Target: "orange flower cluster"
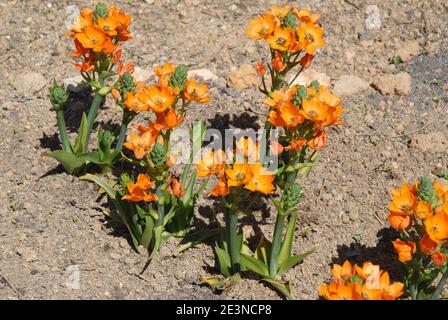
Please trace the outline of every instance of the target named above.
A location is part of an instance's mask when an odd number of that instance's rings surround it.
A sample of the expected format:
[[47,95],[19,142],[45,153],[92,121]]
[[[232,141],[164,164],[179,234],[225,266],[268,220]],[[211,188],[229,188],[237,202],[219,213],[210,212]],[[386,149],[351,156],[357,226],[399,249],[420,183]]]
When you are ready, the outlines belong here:
[[[153,143],[163,130],[170,130],[179,126],[184,119],[186,108],[190,102],[207,103],[210,99],[207,94],[207,84],[199,84],[194,79],[186,81],[185,87],[182,90],[178,87],[169,85],[170,79],[174,76],[177,66],[168,62],[161,66],[155,66],[154,71],[158,78],[158,85],[147,85],[141,82],[137,83],[135,92],[128,92],[124,101],[124,106],[130,110],[139,111],[153,111],[156,117],[155,121],[149,121],[148,127],[141,125],[137,125],[137,129],[141,135],[134,133],[130,135],[130,140],[123,145],[134,152],[135,159],[140,159],[144,157],[150,149]],[[183,102],[183,107],[180,109],[176,109],[176,103],[180,98]]]
[[325,300],[395,300],[403,294],[404,285],[400,282],[391,283],[388,272],[382,271],[378,265],[374,265],[369,262],[365,262],[361,267],[357,265],[352,265],[349,261],[345,261],[342,266],[337,264],[333,265],[332,272],[334,278],[329,285],[322,284],[319,288],[320,294]]
[[[389,222],[393,228],[401,232],[405,231],[408,235],[411,228],[416,225],[418,240],[413,237],[408,241],[396,240],[393,243],[401,262],[411,261],[418,247],[423,254],[429,254],[436,266],[442,265],[446,260],[446,254],[441,251],[446,251],[446,246],[448,238],[448,185],[441,184],[437,182],[432,183],[428,182],[428,186],[424,188],[419,184],[425,183],[421,181],[412,184],[404,183],[401,188],[392,191],[392,201],[389,205],[390,213],[388,217]],[[427,195],[421,190],[427,190]]]
[[300,63],[305,66],[313,57],[317,49],[325,44],[323,37],[324,29],[316,25],[321,15],[312,13],[307,9],[299,9],[295,7],[292,8],[288,6],[280,8],[275,4],[272,9],[267,11],[265,15],[261,15],[250,21],[246,34],[254,40],[264,40],[269,44],[270,48],[277,53],[272,63],[274,67],[278,72],[285,68],[284,60],[286,56],[302,52],[306,53]]
[[211,196],[225,196],[229,194],[231,187],[242,187],[248,190],[265,194],[271,194],[275,188],[273,184],[275,176],[264,168],[260,162],[253,162],[253,159],[257,160],[258,148],[255,143],[251,140],[244,137],[237,141],[236,156],[236,160],[233,164],[229,165],[225,163],[226,155],[224,151],[220,150],[214,152],[210,150],[204,154],[202,158],[197,163],[198,171],[197,176],[202,177],[216,175],[220,176],[216,184],[209,194]]
[[264,103],[271,107],[268,120],[273,126],[280,127],[286,127],[292,132],[297,131],[298,127],[310,127],[309,133],[293,138],[290,145],[286,147],[286,150],[299,150],[305,145],[312,149],[319,150],[323,149],[326,145],[327,135],[324,129],[329,126],[342,124],[344,122],[339,118],[345,110],[340,106],[341,100],[327,88],[316,83],[313,83],[307,87],[295,85],[288,89],[285,87],[272,93],[269,98],[265,99]]
[[119,62],[121,55],[120,43],[128,40],[132,38],[128,28],[131,21],[132,17],[119,10],[113,5],[108,8],[103,4],[98,4],[94,11],[88,8],[81,11],[80,16],[78,16],[70,32],[67,36],[74,39],[74,43],[76,51],[70,55],[73,58],[82,58],[81,62],[75,63],[75,67],[81,71],[86,73],[103,67],[99,61],[103,57],[107,57],[109,64],[111,62],[115,64]]
[[122,199],[134,202],[138,202],[142,201],[149,202],[157,200],[155,194],[149,194],[148,191],[153,185],[153,183],[148,175],[144,174],[139,174],[136,183],[128,183],[127,188],[128,194],[123,196]]

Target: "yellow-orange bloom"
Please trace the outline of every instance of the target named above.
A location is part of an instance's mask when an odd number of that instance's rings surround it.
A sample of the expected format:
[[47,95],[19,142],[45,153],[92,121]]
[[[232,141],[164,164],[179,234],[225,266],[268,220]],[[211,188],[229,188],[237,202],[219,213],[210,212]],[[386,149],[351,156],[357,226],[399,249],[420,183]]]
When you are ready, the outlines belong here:
[[98,17],[98,26],[101,28],[104,33],[111,37],[113,37],[117,35],[118,19],[114,16],[110,15],[105,20],[102,16]]
[[301,115],[308,120],[315,122],[323,122],[328,119],[329,115],[329,110],[328,106],[320,101],[320,100],[316,98],[312,98],[310,99],[303,99],[302,102],[302,106]]
[[265,15],[267,16],[259,16],[253,20],[249,21],[249,25],[248,29],[246,29],[245,33],[250,37],[255,40],[259,40],[268,38],[272,33],[274,30],[275,25],[274,22],[274,17],[270,14]]
[[236,187],[244,185],[251,179],[252,175],[248,164],[234,163],[232,167],[233,168],[226,169],[225,172],[228,179],[226,184],[230,187]]
[[170,87],[160,87],[152,85],[144,90],[144,94],[142,97],[143,102],[151,109],[156,112],[163,112],[167,109],[175,102],[176,96],[173,91]]
[[294,86],[289,89],[285,87],[279,90],[274,90],[270,96],[270,97],[265,99],[263,102],[273,108],[278,108],[282,105],[291,101],[297,91],[298,86]]
[[93,25],[93,10],[88,8],[81,10],[80,14],[76,19],[72,27],[72,32],[74,33],[78,33],[83,32],[86,27],[92,25]]
[[206,103],[210,102],[210,98],[207,95],[207,85],[205,84],[198,84],[196,80],[194,79],[188,81],[183,92],[183,98],[187,100],[194,101],[201,103]]
[[278,52],[277,52],[275,56],[275,58],[273,58],[271,63],[274,70],[281,72],[285,70],[287,66],[287,64],[283,62],[283,57],[282,53]]
[[185,194],[185,190],[183,189],[181,180],[177,180],[176,178],[172,178],[172,180],[171,184],[167,188],[170,193],[175,196],[179,198],[180,198]]
[[319,290],[320,294],[324,299],[329,300],[361,300],[361,285],[358,283],[350,283],[344,284],[335,282],[331,282],[328,286],[323,284],[319,286]]
[[400,262],[404,262],[411,261],[412,259],[412,254],[416,253],[416,248],[415,244],[411,241],[405,242],[401,240],[397,239],[392,242],[395,249],[398,255],[398,257]]
[[129,141],[125,142],[123,145],[128,149],[134,152],[134,155],[136,159],[140,159],[144,157],[145,155],[149,150],[152,144],[155,140],[156,136],[152,136],[150,132],[146,132],[141,135],[141,136],[136,133],[132,133],[131,132]]
[[148,110],[148,106],[141,100],[145,99],[142,92],[137,92],[134,94],[130,92],[128,92],[125,99],[124,104],[128,109],[138,111],[144,111]]
[[213,196],[217,197],[229,195],[230,189],[227,184],[225,174],[221,174],[221,175],[213,189],[209,192],[209,196]]
[[314,55],[317,49],[325,44],[323,37],[324,29],[320,27],[317,27],[314,23],[310,22],[304,22],[297,28],[296,32],[299,38],[300,47],[305,49],[306,53],[311,54],[309,55]]
[[410,215],[403,215],[399,213],[391,212],[388,217],[387,219],[391,226],[395,229],[399,231],[402,231],[411,227],[412,225],[412,220]]
[[319,20],[320,16],[320,14],[319,13],[313,14],[308,10],[310,9],[302,9],[300,10],[296,7],[294,7],[292,11],[297,18],[298,19],[304,22],[310,22],[315,23]]
[[154,68],[154,72],[157,76],[159,79],[159,86],[163,87],[167,86],[169,81],[173,75],[176,69],[176,65],[173,64],[169,62],[167,62],[162,66],[155,66]]
[[256,163],[249,165],[251,177],[249,181],[245,184],[245,188],[252,191],[262,193],[267,195],[272,193],[275,189],[273,182],[276,176],[269,172],[263,167],[261,163]]
[[417,202],[416,190],[415,186],[412,186],[406,183],[404,183],[401,188],[392,190],[392,201],[389,205],[389,209],[393,212],[405,215],[411,215],[414,213]]
[[432,214],[432,209],[431,205],[423,201],[419,201],[415,209],[415,214],[419,219],[424,220],[428,215]]
[[438,243],[433,241],[426,233],[420,240],[419,243],[421,251],[426,254],[430,254],[434,252],[437,248],[438,247]]
[[258,161],[259,157],[259,148],[258,144],[253,141],[250,137],[242,137],[236,141],[236,145],[237,161],[241,160],[237,157],[242,157],[247,158],[250,163],[253,162]]
[[149,177],[145,174],[139,174],[136,183],[131,183],[127,184],[127,189],[129,194],[123,196],[122,199],[135,202],[145,201],[146,202],[156,201],[156,195],[148,193],[148,189],[150,189],[153,184]]
[[354,269],[351,264],[347,259],[342,265],[336,264],[334,264],[331,270],[332,273],[335,278],[342,281],[346,281],[354,275]]
[[446,255],[444,253],[440,252],[435,252],[437,253],[432,254],[431,258],[434,264],[438,267],[442,266],[445,263],[446,259]]
[[107,39],[105,34],[102,29],[93,25],[89,25],[84,28],[82,32],[76,34],[75,39],[79,41],[83,47],[91,49],[95,52],[101,52],[107,43]]
[[293,31],[289,28],[281,29],[283,28],[277,27],[276,27],[273,34],[267,38],[267,42],[268,42],[271,48],[271,49],[281,51],[283,52],[288,50],[293,43],[295,37]]
[[197,175],[199,177],[209,176],[220,173],[224,169],[225,161],[225,154],[223,150],[218,150],[214,152],[210,150],[204,154],[201,160],[200,159],[197,163],[198,170]]
[[319,130],[318,130],[314,135],[312,139],[308,142],[308,147],[315,150],[323,150],[325,147],[327,143],[327,134],[325,131]]
[[434,242],[438,243],[448,238],[448,213],[440,212],[433,215],[428,215],[424,221],[426,231],[429,236]]

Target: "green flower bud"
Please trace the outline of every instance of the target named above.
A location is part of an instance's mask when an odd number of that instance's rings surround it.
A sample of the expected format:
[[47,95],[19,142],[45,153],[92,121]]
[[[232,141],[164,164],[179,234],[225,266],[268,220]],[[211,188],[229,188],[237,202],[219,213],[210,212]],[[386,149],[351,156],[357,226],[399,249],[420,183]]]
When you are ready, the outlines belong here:
[[296,16],[291,12],[290,12],[285,16],[284,20],[283,25],[285,28],[289,28],[288,27],[294,30],[298,27],[298,22]]
[[300,185],[296,183],[288,183],[285,188],[284,191],[284,207],[285,211],[287,211],[293,209],[297,206],[300,201],[302,197],[302,189]]
[[123,89],[124,90],[128,92],[133,92],[135,89],[135,82],[134,78],[131,74],[127,73],[124,73],[121,78],[121,85]]
[[419,183],[418,188],[417,195],[419,198],[427,203],[431,204],[433,208],[434,207],[437,206],[438,200],[438,198],[434,189],[431,181],[429,177],[425,176],[419,178]]
[[98,139],[99,147],[101,150],[105,150],[109,148],[115,139],[115,137],[111,131],[100,129],[98,132]]
[[319,92],[320,88],[320,84],[319,84],[318,80],[315,80],[311,82],[309,86],[311,88],[315,88],[316,92]]
[[110,92],[112,89],[111,87],[105,86],[101,88],[100,87],[99,93],[101,96],[105,96],[110,93]]
[[294,98],[296,105],[300,107],[303,99],[309,99],[309,97],[305,86],[301,85],[298,89]]
[[133,178],[130,177],[127,173],[123,173],[120,177],[119,182],[121,186],[121,187],[125,192],[127,189],[127,185],[130,183],[134,183]]
[[155,144],[150,153],[150,156],[151,160],[155,166],[156,168],[160,168],[164,166],[166,163],[166,153],[164,145],[160,144]]
[[185,87],[187,82],[188,73],[187,75],[187,67],[183,64],[179,64],[181,65],[178,65],[174,73],[169,82],[169,85],[174,88],[177,87],[182,91]]
[[108,8],[106,4],[102,3],[98,3],[95,8],[95,12],[94,17],[97,22],[98,18],[98,17],[102,17],[103,19],[107,19],[108,15]]
[[50,100],[53,106],[53,109],[56,111],[60,110],[64,105],[68,99],[69,98],[69,94],[68,93],[63,86],[60,86],[54,79],[53,84],[49,89],[50,95]]

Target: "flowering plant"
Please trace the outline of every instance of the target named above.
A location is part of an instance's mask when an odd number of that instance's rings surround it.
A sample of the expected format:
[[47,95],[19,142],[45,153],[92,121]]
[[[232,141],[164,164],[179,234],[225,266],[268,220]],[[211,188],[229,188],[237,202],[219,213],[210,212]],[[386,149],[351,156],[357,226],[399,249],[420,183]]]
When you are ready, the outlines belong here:
[[109,167],[117,158],[120,153],[125,137],[127,127],[135,115],[133,111],[126,108],[118,101],[118,105],[123,108],[122,122],[117,132],[110,132],[102,129],[98,130],[98,150],[89,151],[89,142],[95,120],[99,109],[106,97],[111,91],[125,95],[129,91],[133,90],[132,86],[133,80],[131,74],[133,70],[133,63],[125,64],[121,60],[122,52],[121,43],[133,38],[128,29],[132,18],[112,5],[108,7],[100,2],[94,9],[84,9],[77,18],[68,37],[73,39],[75,50],[70,56],[75,60],[74,66],[79,70],[81,75],[84,80],[83,85],[91,88],[94,95],[87,115],[83,113],[77,138],[73,144],[67,132],[64,114],[64,108],[69,98],[69,94],[66,89],[55,81],[50,89],[50,98],[53,108],[56,113],[62,149],[46,154],[62,164],[67,172],[71,174],[77,174],[87,170],[91,164],[102,167]]
[[393,241],[393,245],[404,268],[406,291],[412,299],[439,299],[442,293],[448,277],[448,265],[446,257],[448,253],[447,245],[448,237],[448,186],[437,182],[432,183],[428,177],[423,177],[413,184],[403,184],[401,188],[392,191],[392,201],[389,206],[390,212],[388,220],[392,227],[399,232],[399,238]]
[[188,161],[181,174],[175,175],[176,159],[172,152],[171,143],[172,132],[178,127],[183,120],[192,102],[204,103],[209,102],[206,85],[198,84],[194,79],[188,80],[186,65],[174,65],[168,62],[161,66],[156,66],[154,71],[158,78],[158,83],[148,86],[143,83],[133,83],[134,90],[127,92],[123,102],[125,108],[138,112],[152,112],[156,118],[149,121],[148,126],[140,124],[135,127],[137,132],[133,132],[129,135],[129,139],[122,145],[133,154],[129,156],[123,153],[122,157],[137,169],[143,171],[135,178],[126,172],[122,174],[117,187],[108,184],[100,178],[94,175],[87,175],[81,178],[95,182],[106,191],[117,210],[119,220],[125,224],[131,235],[135,248],[142,247],[149,252],[149,260],[156,254],[162,242],[171,236],[182,237],[186,235],[191,224],[195,204],[198,197],[205,189],[207,182],[196,188],[196,172],[191,166],[194,153],[201,146],[206,128],[202,122],[198,122],[191,130],[191,139],[193,146]]
[[391,283],[389,275],[387,271],[382,271],[378,265],[375,265],[370,262],[365,262],[361,267],[357,265],[352,265],[349,261],[345,261],[342,265],[334,264],[332,269],[333,279],[328,285],[324,284],[320,285],[319,290],[321,296],[327,300],[395,300],[403,294],[404,285],[400,282],[395,282]]

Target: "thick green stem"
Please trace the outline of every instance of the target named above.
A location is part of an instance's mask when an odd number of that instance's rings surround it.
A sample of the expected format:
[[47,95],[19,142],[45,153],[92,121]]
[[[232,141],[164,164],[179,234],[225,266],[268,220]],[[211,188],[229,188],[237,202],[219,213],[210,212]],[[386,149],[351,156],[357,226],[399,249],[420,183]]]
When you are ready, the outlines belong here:
[[128,126],[131,121],[133,117],[128,114],[130,113],[126,110],[123,111],[123,116],[121,126],[120,124],[120,129],[117,142],[115,149],[120,150],[122,149],[122,146],[126,138],[126,134]]
[[[100,89],[97,89],[91,105],[88,113],[87,120],[87,133],[85,137],[85,141],[83,141],[83,152],[87,152],[90,139],[90,137],[97,114],[99,108],[104,98],[104,97],[99,94]],[[100,75],[98,80],[101,87],[104,85],[104,78]]]
[[228,239],[227,240],[232,269],[232,274],[239,273],[241,269],[240,258],[240,251],[238,237],[238,218],[236,212],[232,212],[232,210],[228,210],[226,214],[226,220],[227,235]]
[[57,123],[59,130],[60,137],[64,152],[65,151],[72,152],[72,148],[71,144],[66,127],[66,125],[64,115],[63,107],[59,107],[61,108],[57,111]]
[[440,298],[439,297],[441,294],[448,279],[448,269],[442,276],[436,288],[431,297],[431,300],[435,300]]
[[269,263],[269,272],[271,277],[273,278],[277,275],[278,265],[278,257],[281,249],[283,229],[285,223],[286,215],[278,214],[275,226],[273,238],[271,247]]

